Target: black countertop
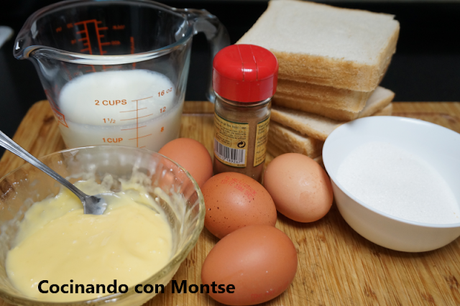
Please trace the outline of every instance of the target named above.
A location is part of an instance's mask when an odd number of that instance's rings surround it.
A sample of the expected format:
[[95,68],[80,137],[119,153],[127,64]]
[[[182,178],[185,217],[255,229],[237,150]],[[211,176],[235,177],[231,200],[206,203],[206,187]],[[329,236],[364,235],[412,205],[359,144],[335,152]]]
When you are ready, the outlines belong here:
[[[357,2],[343,1],[323,1],[326,3],[341,7],[356,8],[379,12],[394,14],[401,26],[397,49],[389,69],[381,85],[396,92],[395,101],[460,101],[460,27],[458,23],[460,19],[460,2],[419,2],[415,1],[405,2],[386,2],[364,1]],[[34,67],[30,61],[16,60],[12,54],[14,38],[29,15],[41,7],[58,1],[44,0],[22,0],[18,1],[3,1],[0,5],[0,24],[12,27],[16,33],[0,50],[0,129],[9,136],[13,136],[22,118],[33,103],[46,98]],[[176,7],[204,8],[218,17],[228,30],[232,43],[236,42],[254,23],[267,7],[267,1],[260,0],[232,1],[227,0],[201,1],[186,0],[180,1],[165,1],[158,1]],[[204,35],[200,34],[195,37],[193,42],[191,64],[186,95],[186,100],[205,100],[204,93],[207,85],[202,73],[206,67],[210,67],[210,53]]]

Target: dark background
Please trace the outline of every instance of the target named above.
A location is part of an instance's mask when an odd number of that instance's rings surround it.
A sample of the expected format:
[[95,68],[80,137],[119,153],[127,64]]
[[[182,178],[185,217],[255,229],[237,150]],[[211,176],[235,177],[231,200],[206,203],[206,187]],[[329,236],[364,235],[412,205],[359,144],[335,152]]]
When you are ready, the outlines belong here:
[[[460,101],[460,2],[447,2],[435,1],[431,2],[409,1],[387,2],[365,1],[354,2],[348,1],[320,1],[340,7],[356,8],[393,14],[400,23],[401,27],[397,51],[381,85],[396,92],[395,101]],[[25,60],[16,60],[12,54],[14,38],[29,15],[42,7],[58,1],[46,0],[4,0],[0,5],[0,24],[12,27],[15,32],[13,36],[0,50],[0,130],[12,137],[24,115],[34,102],[45,99],[44,93],[32,62]],[[197,1],[174,1],[160,0],[160,2],[177,7],[203,8],[216,15],[227,28],[231,39],[231,43],[235,43],[254,23],[267,7],[267,1],[248,0],[244,1],[231,0]],[[210,53],[204,35],[200,34],[194,37],[192,52],[192,56],[186,100],[205,100],[206,79],[203,67],[210,67]]]

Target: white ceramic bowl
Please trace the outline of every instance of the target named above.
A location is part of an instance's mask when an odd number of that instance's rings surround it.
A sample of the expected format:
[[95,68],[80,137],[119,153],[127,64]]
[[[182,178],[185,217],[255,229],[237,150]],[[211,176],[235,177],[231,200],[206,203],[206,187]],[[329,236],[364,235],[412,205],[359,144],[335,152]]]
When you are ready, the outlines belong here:
[[371,207],[351,194],[337,181],[338,169],[346,157],[358,146],[373,141],[384,141],[399,147],[411,153],[416,154],[432,165],[444,179],[452,190],[459,206],[460,204],[460,134],[441,126],[420,120],[400,117],[383,116],[381,117],[369,117],[355,120],[345,124],[333,131],[327,139],[323,148],[323,161],[326,169],[331,179],[336,203],[341,214],[345,220],[354,230],[367,239],[377,244],[390,249],[408,252],[419,252],[433,250],[445,246],[460,236],[460,223],[448,224],[432,224],[417,222],[395,217]]

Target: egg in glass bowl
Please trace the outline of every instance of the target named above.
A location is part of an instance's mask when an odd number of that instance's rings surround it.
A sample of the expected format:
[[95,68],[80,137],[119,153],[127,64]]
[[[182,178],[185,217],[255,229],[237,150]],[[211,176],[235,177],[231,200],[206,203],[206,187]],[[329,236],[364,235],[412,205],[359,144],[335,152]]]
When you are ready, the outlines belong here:
[[[203,196],[196,182],[188,172],[176,163],[160,154],[148,150],[121,146],[92,146],[59,151],[39,159],[59,174],[89,193],[103,190],[109,206],[103,215],[83,215],[81,203],[73,202],[70,210],[58,200],[73,197],[66,189],[47,175],[30,164],[26,164],[4,176],[0,181],[0,297],[10,303],[20,305],[100,305],[104,304],[125,305],[141,305],[159,293],[171,280],[183,261],[195,245],[203,228],[205,211]],[[43,294],[31,295],[19,285],[23,281],[34,290]],[[167,254],[163,262],[158,260],[159,266],[152,267],[159,253]],[[111,275],[110,281],[97,281],[100,274]],[[35,280],[30,284],[29,271],[36,271],[45,273],[33,275]],[[161,233],[150,225],[162,221]],[[151,248],[153,241],[163,246],[161,251]],[[102,294],[94,295],[96,285]],[[29,264],[29,269],[19,269]]]
[[460,236],[460,134],[444,127],[421,120],[401,117],[383,116],[362,118],[343,124],[332,132],[326,140],[323,149],[323,162],[332,182],[335,201],[340,213],[348,224],[361,236],[381,246],[398,251],[411,252],[420,252],[434,250],[448,244]]

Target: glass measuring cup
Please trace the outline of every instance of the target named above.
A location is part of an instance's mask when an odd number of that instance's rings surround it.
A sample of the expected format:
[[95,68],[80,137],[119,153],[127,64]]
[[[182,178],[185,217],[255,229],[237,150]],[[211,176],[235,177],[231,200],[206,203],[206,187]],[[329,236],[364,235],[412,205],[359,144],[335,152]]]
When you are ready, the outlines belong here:
[[[18,59],[31,59],[35,66],[67,147],[75,147],[102,144],[113,144],[128,145],[157,151],[167,142],[179,136],[182,110],[189,67],[191,43],[194,33],[203,32],[211,46],[212,56],[229,43],[227,31],[217,18],[204,10],[172,8],[155,2],[142,0],[70,0],[57,3],[43,8],[29,17],[16,38],[13,55]],[[211,87],[207,98],[213,99]]]

